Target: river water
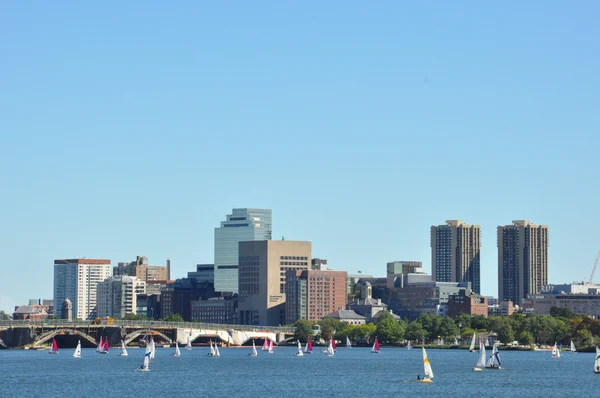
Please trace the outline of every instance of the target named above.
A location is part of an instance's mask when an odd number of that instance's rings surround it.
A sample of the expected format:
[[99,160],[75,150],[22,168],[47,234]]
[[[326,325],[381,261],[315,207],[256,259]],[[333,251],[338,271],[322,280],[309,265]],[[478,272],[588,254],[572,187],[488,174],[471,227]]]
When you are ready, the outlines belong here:
[[173,349],[157,348],[156,358],[151,364],[151,372],[143,373],[134,372],[143,360],[144,349],[130,348],[128,357],[119,357],[117,348],[106,355],[96,354],[94,349],[83,349],[81,360],[72,358],[73,349],[63,350],[56,356],[43,351],[0,350],[0,397],[168,397],[374,397],[418,395],[456,397],[553,397],[578,396],[592,397],[600,395],[600,376],[593,373],[594,354],[564,352],[560,359],[553,359],[550,352],[532,352],[502,351],[503,369],[495,371],[471,372],[479,354],[461,350],[429,349],[428,354],[435,376],[433,384],[417,383],[416,376],[423,373],[421,349],[383,348],[381,354],[371,354],[368,348],[339,348],[335,357],[327,357],[319,351],[310,356],[294,357],[294,347],[279,347],[270,355],[259,350],[259,357],[248,357],[251,348],[221,348],[221,358],[206,357],[208,349],[195,347],[192,351],[181,350],[181,358],[171,357]]

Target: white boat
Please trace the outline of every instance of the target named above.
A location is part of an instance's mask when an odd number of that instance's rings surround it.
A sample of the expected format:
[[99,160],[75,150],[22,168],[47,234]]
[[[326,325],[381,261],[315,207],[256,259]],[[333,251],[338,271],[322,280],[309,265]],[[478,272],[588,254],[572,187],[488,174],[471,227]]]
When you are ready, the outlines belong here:
[[407,348],[409,351],[412,347],[411,343],[409,340],[407,344]]
[[190,351],[192,350],[191,339],[191,338],[188,334],[187,339],[187,343],[185,349],[186,350]]
[[268,353],[271,354],[273,353],[273,342],[274,341],[270,340],[269,341]]
[[137,372],[149,372],[150,370],[149,366],[151,353],[150,351],[149,351],[145,353],[144,358],[143,364],[136,369]]
[[212,357],[216,356],[216,352],[213,346],[212,340],[209,342],[210,346],[210,352],[206,355]]
[[560,358],[560,349],[559,351],[556,341],[554,345],[552,348],[552,357],[555,358]]
[[573,341],[571,339],[570,346],[570,352],[575,352],[577,351]]
[[249,354],[248,355],[252,357],[257,357],[258,355],[258,353],[256,349],[255,342],[253,339],[253,343],[252,352]]
[[471,342],[470,349],[469,347],[470,352],[474,352],[475,350],[476,333],[477,332],[474,332]]
[[74,358],[81,358],[81,343],[79,340],[77,346],[73,355]]
[[302,349],[300,341],[298,340],[297,344],[298,348],[297,353],[294,355],[298,356],[302,356],[304,355]]
[[371,353],[380,353],[380,346],[377,336],[376,338],[372,348]]
[[599,374],[600,374],[600,350],[597,346],[596,348],[596,353],[594,365],[594,373]]
[[486,365],[486,369],[496,370],[500,370],[501,368],[501,362],[499,354],[496,343],[492,348],[492,353],[490,356]]
[[347,336],[346,339],[346,346],[347,348],[351,348],[352,346],[349,338]]
[[478,360],[476,364],[473,368],[473,371],[483,371],[485,367],[486,363],[486,357],[485,346],[482,340],[480,338],[480,354]]
[[128,356],[128,353],[124,342],[122,339],[121,349],[121,353],[120,351],[119,356]]
[[176,357],[180,357],[181,354],[180,351],[177,341],[176,343],[175,352],[172,354],[170,355]]
[[219,351],[218,346],[215,342],[215,352],[214,356],[216,357],[220,357],[220,353]]
[[326,355],[329,356],[334,356],[335,352],[332,341],[334,340],[332,339],[331,339],[328,347],[326,351]]
[[428,359],[426,351],[424,347],[422,347],[423,358],[424,370],[424,378],[420,380],[422,381],[420,382],[431,383],[434,376],[433,373],[430,363]]

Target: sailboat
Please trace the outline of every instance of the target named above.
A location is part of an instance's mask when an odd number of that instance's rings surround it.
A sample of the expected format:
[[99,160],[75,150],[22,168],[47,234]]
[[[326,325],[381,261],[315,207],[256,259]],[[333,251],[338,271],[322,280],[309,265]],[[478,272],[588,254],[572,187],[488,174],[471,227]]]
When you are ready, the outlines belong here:
[[326,355],[329,356],[334,356],[335,352],[334,348],[333,347],[333,337],[330,341],[329,345],[326,351]]
[[600,374],[600,350],[597,346],[596,348],[596,353],[594,367],[594,373],[599,374]]
[[187,343],[185,349],[186,350],[190,351],[192,350],[191,339],[189,335],[187,337]]
[[374,344],[372,348],[371,353],[380,353],[380,345],[378,340],[376,336],[376,338]]
[[100,337],[100,341],[97,347],[96,352],[99,353],[103,351],[104,345],[103,337],[101,335]]
[[51,348],[49,352],[49,354],[58,354],[58,346],[56,341],[55,338],[53,338]]
[[109,350],[109,342],[107,337],[104,341],[104,345],[99,353],[102,354],[108,354]]
[[560,351],[557,346],[557,345],[556,341],[552,349],[552,357],[555,358],[560,358]]
[[337,352],[337,346],[334,338],[332,336],[331,343],[332,347],[335,352]]
[[489,339],[490,338],[486,338],[485,342],[485,346],[488,347],[490,346]]
[[266,337],[264,343],[262,347],[262,351],[268,351],[269,349],[269,341]]
[[499,370],[501,369],[501,362],[498,350],[496,345],[495,343],[492,350],[492,354],[490,356],[486,365],[486,369]]
[[79,340],[77,346],[73,355],[74,358],[81,358],[81,343]]
[[305,354],[312,354],[313,347],[312,346],[312,341],[309,339],[308,338],[304,351]]
[[274,346],[273,345],[273,341],[271,340],[269,340],[268,353],[271,354],[273,353]]
[[252,357],[257,357],[258,355],[258,353],[256,349],[255,343],[254,339],[253,341],[252,352],[249,354],[248,355]]
[[121,349],[121,353],[119,353],[119,356],[128,356],[128,352],[127,352],[125,344],[123,340],[122,339]]
[[150,359],[153,360],[155,359],[156,349],[155,343],[153,337],[151,337],[150,342]]
[[219,350],[218,345],[219,344],[215,343],[215,347],[214,352],[215,350],[214,357],[220,357],[220,353]]
[[571,339],[570,346],[570,352],[575,353],[573,352],[577,352],[576,348],[573,341]]
[[214,357],[216,353],[216,352],[213,346],[212,340],[211,339],[209,343],[210,345],[210,351],[207,355],[207,356]]
[[298,345],[298,349],[296,354],[294,355],[298,356],[302,356],[304,355],[302,349],[300,341],[298,339],[297,347]]
[[150,361],[151,352],[147,349],[147,351],[144,356],[144,360],[142,365],[141,365],[135,370],[138,372],[148,372],[150,371],[149,367]]
[[177,357],[181,357],[179,356],[181,355],[179,347],[177,342],[176,341],[175,353],[171,354],[171,356]]
[[469,347],[470,352],[475,352],[475,346],[476,336],[476,332],[474,332],[471,342],[470,349]]
[[407,348],[409,351],[412,347],[411,343],[409,340],[407,344]]
[[486,357],[485,346],[481,338],[480,341],[480,354],[478,360],[476,364],[473,368],[473,371],[483,371],[485,367],[486,361]]
[[434,376],[433,373],[430,363],[428,359],[426,351],[424,347],[422,347],[423,356],[424,370],[424,378],[420,381],[426,383],[431,383]]
[[460,345],[459,344],[459,343],[456,337],[455,338],[453,345],[456,346]]
[[347,348],[351,348],[352,346],[349,338],[348,337],[347,335],[346,337],[346,346]]

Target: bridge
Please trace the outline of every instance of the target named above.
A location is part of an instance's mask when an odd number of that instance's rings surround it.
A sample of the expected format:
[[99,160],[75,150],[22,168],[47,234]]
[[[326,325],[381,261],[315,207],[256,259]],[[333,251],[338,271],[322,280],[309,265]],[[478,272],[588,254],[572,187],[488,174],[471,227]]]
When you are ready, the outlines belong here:
[[47,343],[53,338],[59,339],[59,345],[66,347],[75,347],[77,341],[81,341],[82,345],[90,347],[97,345],[101,337],[108,339],[111,345],[120,345],[121,341],[133,345],[145,342],[147,336],[152,336],[157,343],[170,345],[176,342],[182,345],[186,345],[189,338],[193,344],[200,344],[208,342],[208,340],[221,341],[226,344],[240,346],[252,339],[263,340],[267,338],[279,343],[294,334],[296,328],[247,325],[235,325],[187,322],[139,321],[120,320],[97,322],[90,321],[68,321],[64,320],[22,321],[0,321],[0,348],[10,348],[23,347],[27,349],[39,347]]

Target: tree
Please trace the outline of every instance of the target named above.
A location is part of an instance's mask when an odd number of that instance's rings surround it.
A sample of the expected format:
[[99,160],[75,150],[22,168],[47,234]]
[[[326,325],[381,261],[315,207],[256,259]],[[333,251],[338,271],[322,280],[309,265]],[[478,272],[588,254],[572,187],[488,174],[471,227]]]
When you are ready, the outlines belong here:
[[396,321],[391,315],[384,319],[379,321],[376,328],[376,334],[380,341],[384,343],[391,344],[396,344],[400,342],[404,337],[405,329],[405,325],[403,321]]
[[432,314],[421,313],[415,322],[419,322],[425,331],[425,336],[431,339],[436,339],[439,334],[440,336],[439,330],[440,324],[441,326],[442,317],[438,315]]
[[9,320],[11,319],[9,315],[5,312],[4,311],[0,311],[0,320]]
[[520,345],[531,345],[534,343],[534,339],[532,333],[526,330],[522,330],[524,331],[519,332],[517,336],[518,341]]
[[568,319],[577,316],[573,311],[567,308],[553,307],[551,307],[550,311],[550,315],[553,317],[567,318]]
[[444,317],[441,322],[439,330],[441,337],[447,340],[449,339],[453,339],[459,335],[459,329],[454,321],[450,318]]
[[407,325],[405,333],[405,337],[407,340],[414,341],[420,341],[425,337],[426,333],[425,329],[422,326],[420,322],[416,321],[412,321]]
[[351,329],[350,338],[356,341],[370,341],[372,337],[376,331],[376,326],[372,322],[367,324],[357,325]]
[[306,342],[313,334],[313,323],[309,321],[305,320],[299,320],[294,323],[295,330],[294,339],[299,340]]
[[583,347],[586,346],[591,346],[593,343],[593,338],[592,333],[588,330],[581,330],[577,332],[575,339],[577,341],[578,345]]
[[130,314],[126,314],[125,317],[121,318],[124,320],[148,320],[148,317],[145,315],[141,314],[137,314],[129,313]]
[[176,313],[173,313],[167,316],[168,317],[163,318],[163,321],[168,322],[184,322],[184,320],[180,314]]

